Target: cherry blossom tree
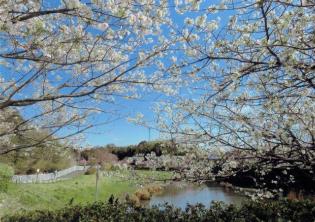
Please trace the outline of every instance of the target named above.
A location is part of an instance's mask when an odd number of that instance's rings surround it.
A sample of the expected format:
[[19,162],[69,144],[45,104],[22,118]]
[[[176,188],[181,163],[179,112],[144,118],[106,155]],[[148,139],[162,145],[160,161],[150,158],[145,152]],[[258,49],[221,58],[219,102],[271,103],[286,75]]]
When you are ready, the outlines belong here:
[[157,107],[159,125],[174,135],[184,135],[194,139],[198,143],[202,143],[227,149],[237,149],[245,152],[244,158],[255,160],[251,163],[258,166],[289,168],[294,167],[305,169],[314,170],[315,162],[315,17],[315,1],[285,0],[254,0],[244,1],[224,0],[209,6],[209,1],[177,1],[176,9],[185,19],[185,23],[181,29],[174,27],[175,32],[182,37],[178,46],[185,54],[174,58],[174,63],[167,71],[176,75],[181,75],[188,83],[178,97],[169,101],[162,101]]
[[[62,139],[79,134],[95,125],[90,118],[92,114],[101,113],[116,116],[120,114],[112,106],[117,98],[128,99],[139,98],[141,90],[145,90],[157,85],[160,90],[166,81],[162,74],[156,73],[150,75],[144,74],[145,66],[159,60],[167,50],[171,42],[163,38],[161,26],[170,23],[167,0],[110,0],[106,1],[96,0],[61,0],[56,1],[34,0],[24,1],[16,0],[0,1],[0,142],[0,155],[16,150],[30,147],[57,139]],[[17,146],[11,142],[16,135],[26,137],[25,143]],[[36,130],[45,133],[37,138],[27,136],[27,132]],[[18,118],[18,121],[7,121],[11,118]],[[22,118],[15,117],[22,114]]]

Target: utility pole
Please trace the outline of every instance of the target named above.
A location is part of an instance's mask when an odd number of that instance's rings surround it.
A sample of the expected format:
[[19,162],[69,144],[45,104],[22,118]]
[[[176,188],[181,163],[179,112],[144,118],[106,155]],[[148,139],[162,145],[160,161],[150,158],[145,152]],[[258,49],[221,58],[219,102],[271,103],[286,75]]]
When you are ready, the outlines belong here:
[[149,126],[148,131],[148,141],[152,140],[151,139],[151,128]]
[[98,197],[98,189],[99,175],[99,164],[97,164],[96,167],[96,180],[95,195],[95,201],[97,201]]

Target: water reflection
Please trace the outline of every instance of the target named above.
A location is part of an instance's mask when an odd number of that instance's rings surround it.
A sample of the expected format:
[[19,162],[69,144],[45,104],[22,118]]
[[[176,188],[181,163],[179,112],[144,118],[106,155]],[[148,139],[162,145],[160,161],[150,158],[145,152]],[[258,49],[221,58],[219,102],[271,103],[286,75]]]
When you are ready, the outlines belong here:
[[149,202],[149,206],[157,205],[167,203],[171,204],[179,208],[184,209],[189,204],[193,205],[199,203],[201,203],[207,207],[209,207],[212,201],[222,201],[226,203],[232,203],[238,205],[247,198],[230,190],[216,184],[204,184],[200,185],[183,183],[174,183],[169,185],[159,194],[154,195]]

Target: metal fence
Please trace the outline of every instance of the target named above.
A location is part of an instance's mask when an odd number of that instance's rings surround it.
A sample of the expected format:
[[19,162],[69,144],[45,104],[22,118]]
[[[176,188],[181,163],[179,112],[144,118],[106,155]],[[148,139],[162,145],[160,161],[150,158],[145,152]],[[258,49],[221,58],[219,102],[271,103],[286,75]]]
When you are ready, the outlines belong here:
[[68,175],[77,172],[81,172],[86,170],[90,167],[86,166],[74,166],[60,171],[58,171],[51,173],[41,173],[29,175],[15,175],[12,177],[12,181],[16,183],[40,183],[51,182],[59,180]]

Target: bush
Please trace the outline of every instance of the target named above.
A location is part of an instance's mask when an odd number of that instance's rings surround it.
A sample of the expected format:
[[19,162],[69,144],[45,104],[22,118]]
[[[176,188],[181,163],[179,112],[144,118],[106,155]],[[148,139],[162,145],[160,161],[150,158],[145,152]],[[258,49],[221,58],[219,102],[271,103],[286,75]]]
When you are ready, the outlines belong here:
[[113,221],[130,222],[147,222],[151,221],[156,222],[160,221],[167,222],[242,222],[258,222],[267,221],[272,222],[283,221],[306,222],[314,221],[315,217],[315,203],[310,201],[265,201],[257,202],[249,201],[239,208],[234,206],[216,202],[208,209],[201,205],[187,206],[185,211],[175,208],[169,205],[165,205],[161,207],[152,207],[148,208],[138,207],[128,204],[122,204],[112,200],[107,203],[98,202],[87,206],[78,206],[66,208],[55,212],[49,211],[39,211],[4,217],[2,222],[22,222],[26,221],[31,222],[45,221],[56,222],[70,221],[75,222],[95,221],[102,222]]
[[131,196],[127,195],[126,198],[126,202],[129,203],[130,203],[134,206],[140,206],[141,204],[140,199],[134,194],[130,195]]
[[1,163],[0,164],[0,192],[6,192],[8,188],[8,186],[11,181],[12,176],[14,175],[14,171],[13,168],[5,164]]
[[92,167],[90,167],[85,173],[85,175],[91,175],[96,173],[96,168]]
[[112,163],[102,163],[101,166],[100,170],[103,171],[111,171],[113,168],[114,167]]
[[135,192],[135,194],[139,199],[140,200],[150,200],[151,196],[150,192],[146,189],[144,188],[142,189],[140,189]]
[[147,187],[148,192],[151,194],[160,193],[162,191],[162,187],[158,185],[151,185]]

